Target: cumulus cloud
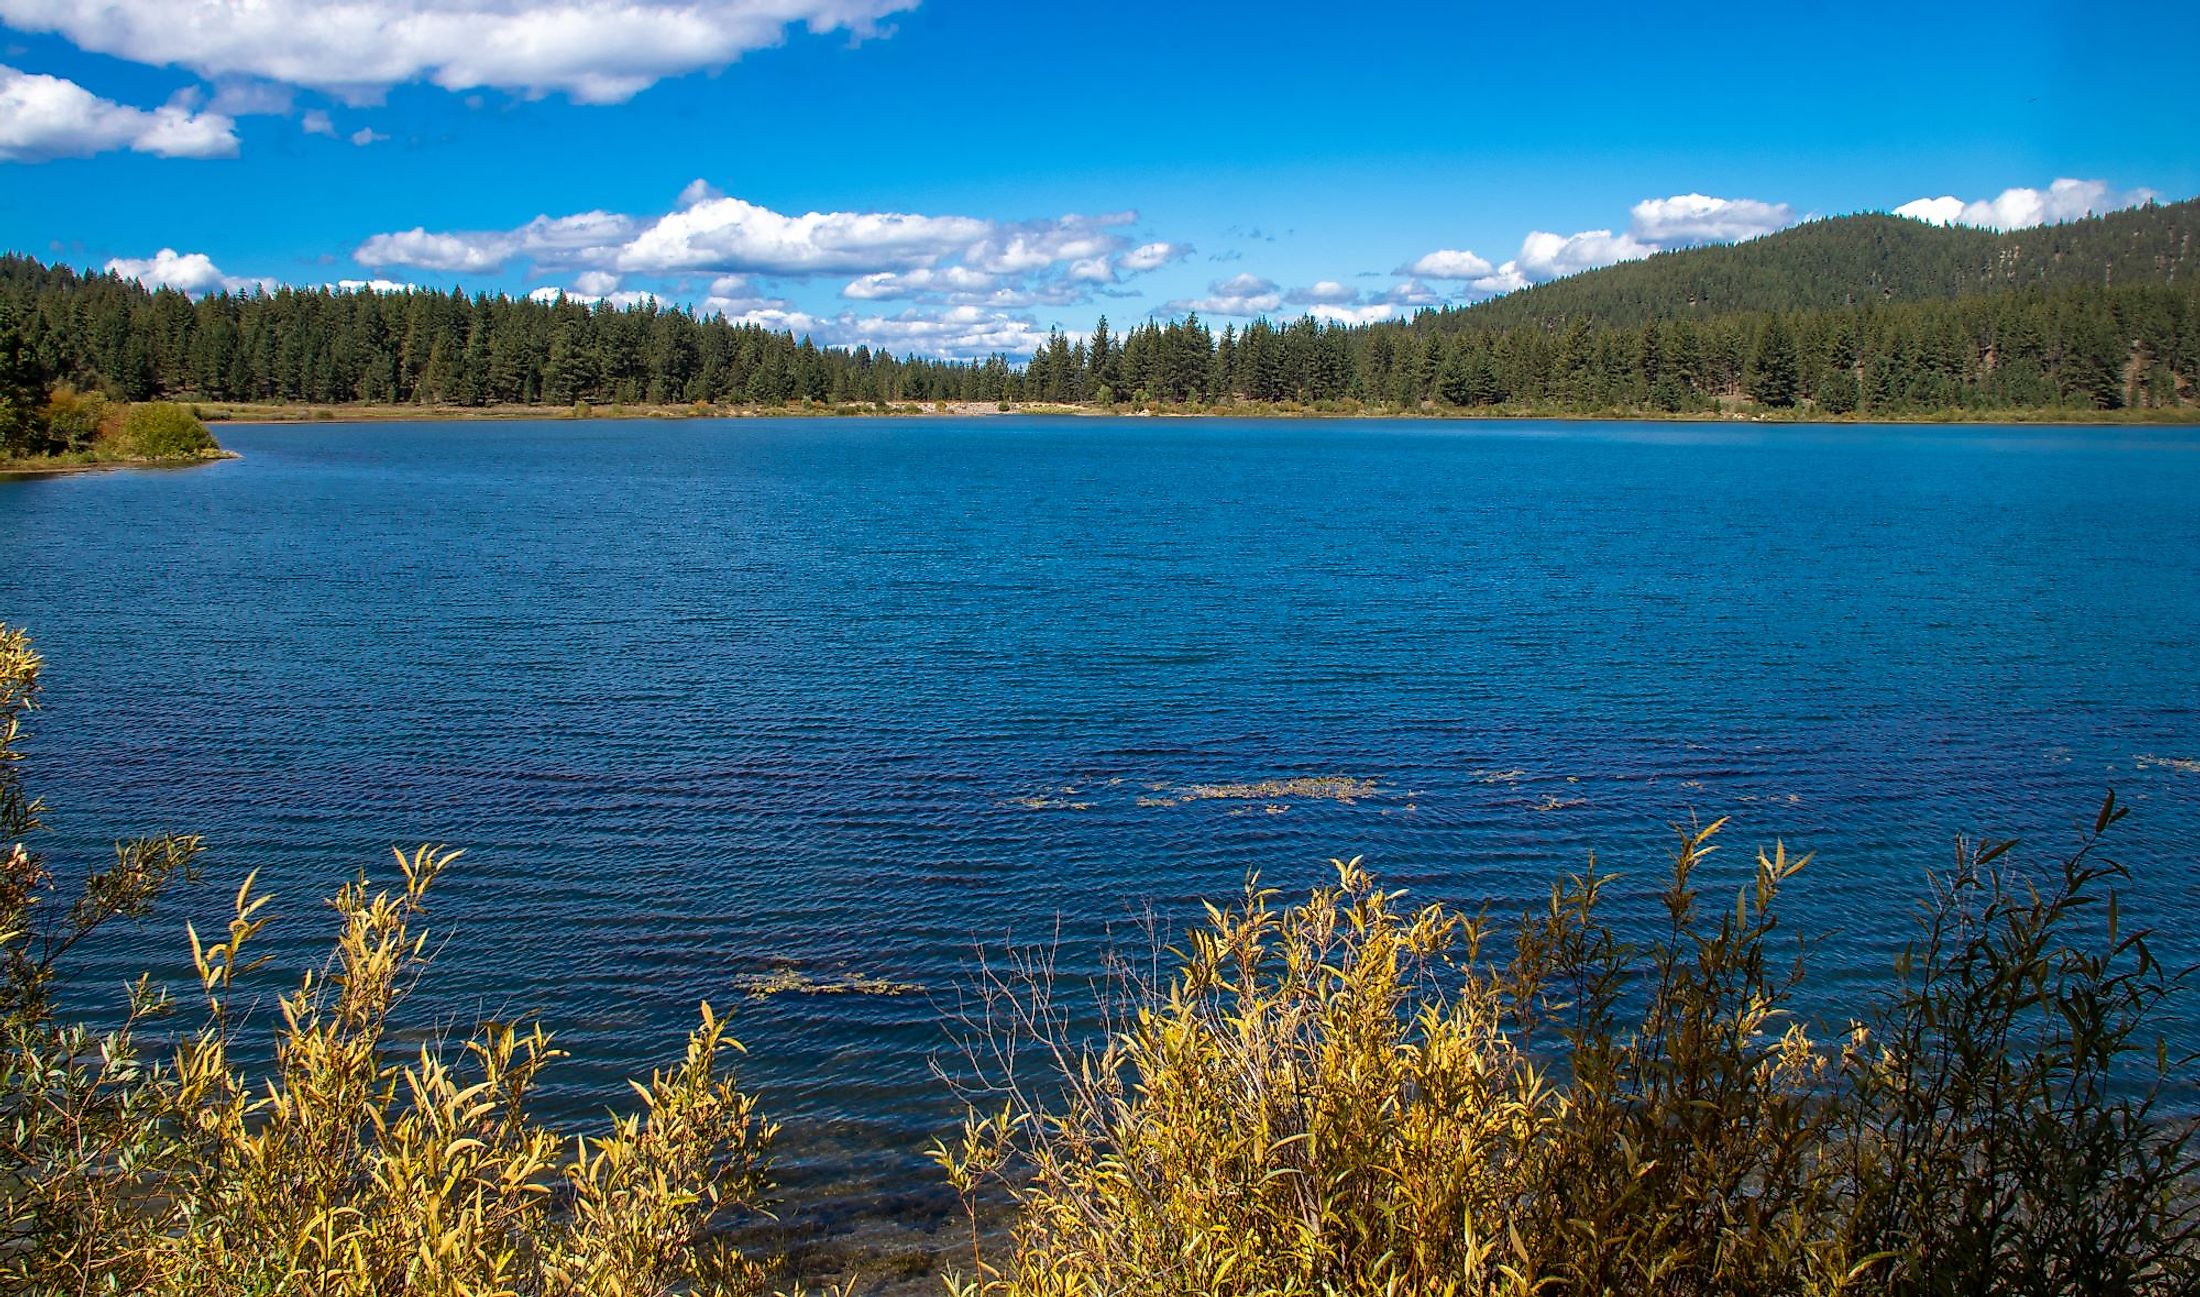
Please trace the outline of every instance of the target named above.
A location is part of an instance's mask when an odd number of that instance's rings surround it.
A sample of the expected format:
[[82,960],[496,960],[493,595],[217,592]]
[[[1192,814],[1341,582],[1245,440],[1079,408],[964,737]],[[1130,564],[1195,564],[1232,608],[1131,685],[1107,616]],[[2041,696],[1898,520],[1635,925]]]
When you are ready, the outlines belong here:
[[1493,270],[1492,263],[1471,251],[1440,249],[1426,254],[1399,269],[1396,273],[1436,279],[1469,280],[1489,275]]
[[234,156],[239,148],[232,118],[211,110],[194,112],[186,103],[176,102],[148,111],[101,98],[71,80],[0,66],[0,162],[33,162],[125,150],[165,157],[205,158]]
[[127,279],[134,279],[149,288],[169,287],[196,296],[222,291],[241,292],[272,290],[275,284],[272,280],[228,276],[204,253],[180,254],[171,248],[162,248],[152,258],[114,258],[105,263],[105,270]]
[[1188,245],[1165,242],[1150,242],[1132,249],[1121,256],[1117,263],[1122,271],[1133,274],[1150,272],[1189,255],[1195,250]]
[[1321,280],[1312,285],[1294,290],[1286,296],[1286,300],[1298,304],[1321,304],[1336,305],[1356,302],[1360,296],[1359,290],[1333,280]]
[[1286,302],[1303,307],[1306,314],[1323,321],[1346,324],[1364,324],[1405,317],[1417,310],[1446,304],[1446,295],[1418,279],[1409,277],[1398,282],[1388,289],[1369,293],[1333,280],[1325,280],[1287,292],[1283,297]]
[[1967,202],[1952,195],[1917,199],[1893,209],[1895,214],[1937,225],[1962,224],[2000,230],[2012,230],[2068,221],[2136,206],[2160,198],[2154,190],[2143,188],[2120,190],[2099,179],[2058,178],[2045,189],[2013,187],[1992,198]]
[[1533,282],[1556,278],[1651,255],[1660,249],[1629,234],[1600,229],[1564,236],[1544,231],[1533,231],[1526,238],[1516,259],[1499,268],[1499,275],[1517,275]]
[[600,298],[617,291],[621,281],[618,275],[600,271],[585,271],[574,277],[573,286],[576,293]]
[[1735,242],[1762,236],[1794,225],[1799,218],[1787,203],[1774,204],[1751,199],[1730,199],[1690,193],[1662,198],[1644,199],[1631,209],[1630,235],[1639,241],[1665,248],[1694,244]]
[[539,271],[651,276],[760,275],[797,279],[850,274],[841,294],[856,301],[894,300],[998,310],[1079,303],[1126,274],[1143,273],[1184,256],[1188,249],[1162,242],[1134,244],[1124,231],[1139,219],[1134,211],[1020,221],[890,212],[814,212],[792,216],[719,192],[700,180],[683,190],[675,210],[649,219],[599,211],[558,218],[542,216],[514,230],[433,231],[423,228],[374,235],[353,253],[366,267],[407,266],[458,272],[489,272],[524,258]]
[[735,197],[707,198],[654,220],[617,253],[622,270],[662,272],[720,269],[796,275],[928,267],[989,237],[989,222],[970,217],[846,212],[784,215]]
[[916,0],[254,0],[0,0],[0,21],[20,31],[58,34],[83,49],[143,64],[183,66],[210,78],[252,78],[324,90],[356,102],[370,101],[392,86],[423,79],[450,90],[497,88],[533,95],[561,92],[580,103],[621,103],[659,80],[728,65],[748,52],[778,44],[798,24],[816,35],[843,29],[860,38],[880,33],[880,19],[914,7]]
[[924,268],[901,272],[877,272],[859,277],[840,290],[843,297],[860,300],[903,299],[933,293],[984,293],[993,291],[998,281],[996,276],[964,266],[953,265],[936,269]]
[[1249,273],[1242,273],[1227,279],[1211,282],[1207,297],[1171,300],[1167,305],[1169,312],[1194,313],[1219,316],[1251,317],[1272,314],[1283,305],[1283,295],[1276,283]]
[[323,110],[313,109],[303,114],[300,124],[302,131],[307,134],[320,135],[334,138],[338,135],[330,114]]
[[420,291],[417,285],[407,282],[377,278],[367,279],[346,279],[337,281],[332,287],[344,292],[366,291],[381,294],[399,294]]
[[374,130],[370,127],[362,127],[348,137],[352,144],[359,147],[365,147],[372,144],[389,140],[389,136]]
[[633,218],[599,210],[558,218],[540,216],[515,230],[484,232],[430,232],[423,227],[371,236],[354,253],[354,260],[369,267],[396,265],[451,272],[494,272],[521,255],[558,268],[609,265],[639,227]]

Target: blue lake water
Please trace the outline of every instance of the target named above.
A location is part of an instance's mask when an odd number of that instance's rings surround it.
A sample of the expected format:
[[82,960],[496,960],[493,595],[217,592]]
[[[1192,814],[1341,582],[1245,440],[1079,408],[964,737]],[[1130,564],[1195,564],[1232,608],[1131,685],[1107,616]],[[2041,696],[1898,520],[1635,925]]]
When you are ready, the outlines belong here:
[[[558,1102],[596,1109],[676,1047],[699,999],[737,1003],[748,1078],[787,1122],[787,1172],[831,1229],[912,1213],[913,1154],[951,1115],[927,1064],[972,943],[1055,936],[1076,971],[1145,906],[1180,921],[1254,870],[1293,890],[1323,880],[1329,856],[1361,855],[1419,896],[1514,910],[1591,850],[1650,891],[1675,821],[1731,815],[1729,865],[1775,837],[1819,855],[1795,897],[1801,926],[1838,932],[1817,958],[1838,979],[1880,966],[1925,868],[1944,864],[1959,831],[2022,836],[2036,857],[2069,843],[2110,785],[2135,809],[2114,840],[2144,912],[2188,959],[2200,870],[2200,430],[1529,423],[995,419],[492,423],[220,429],[243,459],[197,469],[0,481],[0,620],[30,627],[50,666],[29,776],[48,801],[56,856],[90,859],[116,834],[185,827],[210,838],[215,877],[144,929],[92,951],[77,995],[92,1012],[129,968],[180,969],[182,920],[219,916],[241,871],[258,867],[284,918],[271,940],[288,975],[315,961],[329,925],[315,898],[398,842],[467,846],[435,909],[452,940],[421,995],[436,1014],[539,1012],[572,1051]],[[1354,803],[1174,798],[1184,786],[1338,774],[1376,783]],[[742,978],[783,967],[920,984],[930,995],[741,997]]]

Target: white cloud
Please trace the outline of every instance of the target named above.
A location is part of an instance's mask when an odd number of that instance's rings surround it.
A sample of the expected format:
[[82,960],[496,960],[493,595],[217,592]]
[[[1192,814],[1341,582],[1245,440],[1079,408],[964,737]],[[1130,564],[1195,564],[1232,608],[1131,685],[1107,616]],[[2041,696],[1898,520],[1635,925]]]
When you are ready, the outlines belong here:
[[425,269],[458,272],[498,270],[518,249],[516,243],[505,236],[432,233],[420,227],[409,231],[374,235],[355,251],[354,259],[366,266],[405,265]]
[[618,251],[616,264],[622,270],[660,273],[699,270],[727,270],[799,275],[927,267],[987,236],[988,222],[968,217],[936,217],[895,213],[815,212],[790,217],[734,197],[702,200],[652,221]]
[[1419,309],[1445,305],[1446,295],[1415,278],[1405,278],[1382,292],[1366,293],[1338,281],[1326,280],[1285,293],[1284,301],[1305,307],[1307,314],[1324,321],[1348,324],[1364,324],[1405,317]]
[[990,273],[1006,275],[1026,274],[1062,263],[1073,263],[1114,254],[1128,241],[1109,230],[1137,222],[1136,212],[1125,211],[1094,216],[1069,215],[1064,217],[1012,223],[988,222],[984,235],[962,255],[966,262]]
[[1134,274],[1150,272],[1191,254],[1193,250],[1190,245],[1165,242],[1150,242],[1131,249],[1119,258],[1117,264],[1123,271]]
[[429,231],[424,227],[372,236],[353,253],[367,267],[400,265],[452,271],[493,272],[522,257],[541,270],[637,275],[757,274],[800,279],[829,274],[852,274],[841,295],[856,300],[909,300],[938,305],[1008,309],[1084,302],[1099,286],[1116,282],[1119,270],[1138,274],[1184,255],[1178,244],[1133,244],[1122,230],[1138,221],[1135,211],[1008,222],[965,216],[878,212],[814,212],[792,216],[722,194],[699,180],[682,191],[676,209],[648,219],[598,211],[562,218],[542,217],[509,231]]
[[1294,290],[1287,296],[1287,300],[1301,304],[1316,304],[1341,305],[1359,301],[1360,291],[1333,280],[1323,280],[1304,288]]
[[335,138],[338,134],[329,114],[323,110],[315,109],[306,112],[301,119],[301,129],[305,134],[320,135]]
[[1962,200],[1951,195],[1934,198],[1921,198],[1899,206],[1892,211],[1894,215],[1912,218],[1934,225],[1946,225],[1956,223],[1963,218],[1966,205]]
[[1493,268],[1490,262],[1471,251],[1443,249],[1430,252],[1401,268],[1396,273],[1430,278],[1465,280],[1478,278],[1490,274]]
[[1525,238],[1517,259],[1499,268],[1498,274],[1516,273],[1532,281],[1540,281],[1649,256],[1659,249],[1628,234],[1599,229],[1564,236],[1544,231],[1533,231]]
[[396,85],[423,79],[453,91],[487,86],[535,95],[561,91],[580,103],[621,103],[661,79],[726,66],[751,51],[779,44],[796,24],[818,35],[841,29],[860,37],[878,34],[881,18],[914,7],[916,0],[251,0],[0,0],[0,21],[21,31],[59,34],[83,49],[144,64],[182,66],[210,78],[250,77],[327,91],[363,102]]
[[1761,236],[1794,225],[1798,219],[1791,206],[1750,199],[1730,199],[1690,193],[1657,199],[1646,199],[1633,206],[1630,233],[1637,240],[1663,248],[1694,244],[1736,242]]
[[1486,272],[1466,279],[1465,288],[1479,297],[1514,291],[1544,281],[1647,256],[1661,250],[1658,245],[1640,240],[1631,233],[1615,233],[1607,228],[1562,235],[1546,231],[1532,231],[1524,240],[1517,256]]
[[0,65],[0,162],[36,162],[65,157],[83,157],[106,151],[126,150],[170,158],[234,157],[239,146],[231,118],[211,110],[196,112],[180,101],[147,111],[101,98],[72,81]]
[[621,281],[618,275],[600,271],[585,271],[574,277],[573,286],[575,293],[601,298],[618,290]]
[[1196,313],[1219,316],[1254,317],[1273,313],[1282,306],[1284,298],[1277,285],[1270,281],[1248,272],[1210,283],[1208,296],[1195,299],[1179,299],[1166,304],[1169,311],[1179,313]]
[[356,146],[363,147],[388,140],[389,136],[374,130],[370,127],[363,127],[348,136],[350,142]]
[[384,294],[398,294],[421,291],[414,283],[377,278],[367,279],[347,279],[338,281],[332,286],[340,291],[349,292],[365,291]]
[[846,285],[840,292],[843,297],[860,300],[901,299],[934,292],[981,293],[991,291],[997,283],[996,276],[962,266],[948,266],[937,269],[923,268],[902,272],[878,272],[862,276]]
[[2001,230],[2019,229],[2068,221],[2140,205],[2160,196],[2146,187],[2120,191],[2102,180],[2058,178],[2045,189],[2018,187],[2007,189],[1994,198],[1967,202],[1953,196],[1921,198],[1894,208],[1894,214],[1937,225],[1962,224]]
[[276,286],[273,280],[227,276],[205,253],[178,254],[173,248],[162,248],[153,257],[141,259],[115,258],[105,264],[105,271],[139,282],[149,288],[169,287],[196,296],[222,291],[249,292],[256,289],[270,291]]
[[431,232],[423,228],[371,236],[354,253],[354,260],[371,267],[398,265],[453,272],[495,271],[517,256],[531,256],[544,263],[561,266],[607,265],[637,229],[632,218],[599,210],[557,218],[541,216],[514,230],[493,232]]

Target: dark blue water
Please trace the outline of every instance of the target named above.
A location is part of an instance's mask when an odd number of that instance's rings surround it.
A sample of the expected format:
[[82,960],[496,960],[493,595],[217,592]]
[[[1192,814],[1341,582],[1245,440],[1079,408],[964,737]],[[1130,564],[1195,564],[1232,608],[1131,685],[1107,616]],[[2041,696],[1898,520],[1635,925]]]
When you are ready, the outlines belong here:
[[[675,1048],[699,999],[738,1003],[749,1078],[786,1119],[791,1177],[896,1187],[949,1110],[926,1065],[971,943],[1061,937],[1072,969],[1145,905],[1178,920],[1255,869],[1291,889],[1321,881],[1327,857],[1360,854],[1421,896],[1514,909],[1593,848],[1649,891],[1674,821],[1732,815],[1730,865],[1773,837],[1819,854],[1796,899],[1802,925],[1838,931],[1819,958],[1836,975],[1877,967],[1924,869],[1944,863],[1958,831],[2021,835],[2044,859],[2113,785],[2136,811],[2116,838],[2147,914],[2183,933],[2200,881],[2200,747],[2200,431],[1039,419],[494,424],[222,429],[243,460],[198,469],[0,481],[0,620],[29,626],[50,664],[30,776],[50,804],[56,854],[84,859],[117,833],[187,827],[210,837],[217,877],[144,931],[92,953],[87,998],[143,964],[179,968],[183,917],[217,915],[246,867],[278,894],[285,973],[315,962],[329,925],[315,898],[398,842],[468,846],[436,904],[451,941],[422,995],[440,1013],[538,1011],[573,1052],[560,1102],[598,1106]],[[1343,774],[1378,786],[1358,802],[1171,799],[1184,785]],[[782,968],[921,984],[931,995],[741,997],[742,978]],[[850,1189],[856,1216],[895,1203]]]

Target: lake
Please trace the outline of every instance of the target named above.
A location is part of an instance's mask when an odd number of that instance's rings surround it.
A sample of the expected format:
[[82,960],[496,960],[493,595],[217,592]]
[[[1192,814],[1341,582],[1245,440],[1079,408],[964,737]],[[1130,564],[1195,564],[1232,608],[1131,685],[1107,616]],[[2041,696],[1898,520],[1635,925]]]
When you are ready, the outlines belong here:
[[[182,921],[218,917],[248,867],[280,898],[270,943],[287,977],[316,962],[330,928],[317,899],[401,842],[466,846],[433,911],[450,942],[415,1008],[428,1017],[539,1012],[571,1051],[554,1103],[594,1112],[675,1050],[700,998],[737,1006],[747,1079],[782,1119],[792,1229],[888,1249],[922,1241],[944,1204],[914,1155],[953,1115],[929,1065],[974,945],[1056,939],[1077,974],[1146,910],[1176,922],[1254,871],[1290,891],[1323,881],[1329,857],[1358,855],[1416,896],[1513,911],[1594,849],[1639,898],[1655,888],[1674,823],[1731,815],[1726,867],[1776,838],[1818,855],[1794,897],[1798,924],[1834,934],[1816,956],[1837,986],[1863,991],[1958,832],[2019,836],[2045,862],[2113,786],[2134,811],[2113,840],[2172,955],[2200,956],[2187,924],[2200,880],[2200,430],[1404,421],[1105,420],[999,417],[221,427],[243,459],[200,468],[0,480],[0,621],[28,626],[49,663],[28,778],[47,801],[57,859],[95,860],[115,835],[177,827],[208,836],[213,876],[146,927],[91,950],[71,993],[86,1014],[112,1009],[127,970],[183,970]],[[1195,787],[1340,775],[1374,785],[1350,802],[1294,795],[1188,796]],[[759,976],[904,982],[918,995],[745,995]]]

